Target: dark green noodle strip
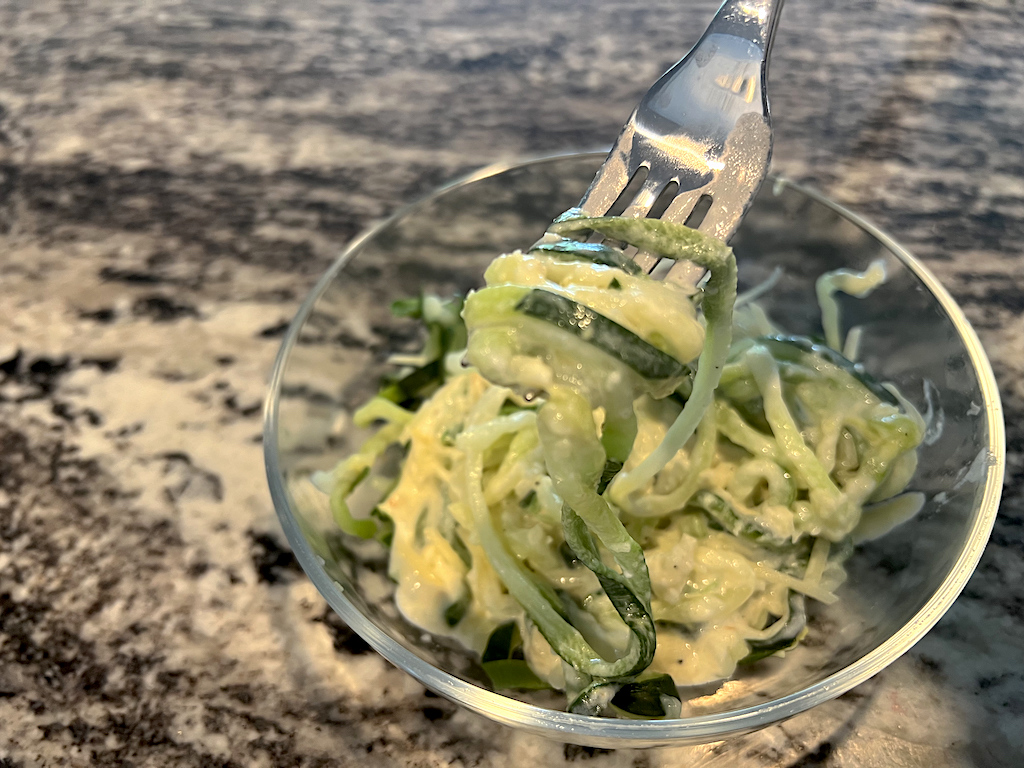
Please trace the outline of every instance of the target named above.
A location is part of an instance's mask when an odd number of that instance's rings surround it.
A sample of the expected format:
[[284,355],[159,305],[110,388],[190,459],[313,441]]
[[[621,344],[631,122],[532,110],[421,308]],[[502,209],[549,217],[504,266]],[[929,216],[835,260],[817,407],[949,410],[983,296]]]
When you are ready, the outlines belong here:
[[[552,585],[531,572],[508,548],[483,497],[482,478],[483,474],[482,447],[492,443],[502,434],[515,429],[517,415],[501,417],[505,423],[492,422],[478,426],[460,436],[459,440],[467,449],[467,500],[476,525],[480,544],[498,576],[511,594],[516,599],[555,653],[583,675],[616,679],[635,672],[643,654],[647,655],[646,664],[652,652],[631,634],[629,646],[622,656],[612,661],[604,660],[567,617],[564,604]],[[641,581],[649,584],[641,555],[639,566],[643,570]],[[629,560],[631,552],[618,556]],[[600,500],[596,493],[591,492],[594,498]]]
[[694,432],[704,413],[711,405],[732,341],[732,315],[735,302],[737,274],[735,258],[730,248],[720,241],[683,225],[654,219],[638,219],[619,217],[588,217],[576,208],[558,217],[550,228],[551,232],[565,236],[586,230],[594,231],[665,258],[690,261],[708,270],[710,276],[700,296],[706,324],[705,344],[698,361],[692,389],[683,410],[669,429],[660,445],[632,470],[619,475],[609,488],[613,499],[621,500],[638,491],[655,476],[682,447]]
[[776,360],[797,363],[808,362],[807,357],[818,357],[846,372],[882,401],[898,407],[899,402],[895,396],[860,366],[829,347],[816,343],[807,337],[777,334],[757,338],[756,342],[766,347]]
[[569,568],[575,568],[579,566],[580,562],[569,546],[563,541],[558,550],[564,564]]
[[417,407],[444,382],[444,368],[442,359],[436,359],[414,370],[399,380],[387,385],[381,389],[380,396],[406,408],[413,406]]
[[379,506],[375,506],[370,513],[370,517],[374,518],[377,522],[377,529],[374,537],[386,547],[390,548],[393,539],[394,531],[394,522],[390,516],[382,510]]
[[757,526],[755,522],[740,517],[728,503],[716,494],[705,490],[700,490],[690,499],[689,506],[698,508],[706,514],[709,528],[729,533],[734,536],[750,541],[768,552],[783,558],[779,566],[779,570],[796,578],[803,578],[814,542],[811,536],[803,536],[796,541],[776,537],[768,531]]
[[[415,297],[409,297],[397,300],[391,304],[392,316],[423,320],[429,330],[440,328],[448,331],[446,348],[457,349],[465,346],[466,330],[460,314],[464,304],[464,297],[456,295],[446,300],[438,300],[441,311],[439,315],[428,320],[424,317],[426,294]],[[428,349],[432,343],[428,341]]]
[[460,313],[465,300],[458,296],[440,303],[442,316],[427,321],[424,315],[425,295],[397,300],[391,304],[391,312],[396,317],[406,317],[423,321],[428,331],[428,337],[422,352],[427,358],[427,362],[399,379],[385,383],[380,392],[380,396],[409,409],[415,409],[446,381],[444,359],[449,353],[465,348],[467,343],[467,330]]
[[675,715],[676,713],[666,711],[664,699],[669,698],[680,701],[678,690],[671,676],[663,673],[649,678],[625,683],[613,681],[596,681],[587,686],[573,701],[568,708],[571,713],[595,716],[607,715],[648,719],[656,719]]
[[663,697],[668,697],[679,701],[680,697],[676,686],[670,675],[662,674],[647,679],[639,680],[623,685],[612,699],[612,706],[624,712],[641,717],[654,718],[665,717],[671,713],[665,711]]
[[398,317],[422,319],[423,297],[422,293],[420,296],[412,297],[405,297],[392,302],[390,309],[393,316]]
[[522,411],[536,411],[540,406],[541,404],[521,405],[511,400],[506,400],[499,410],[499,415],[503,416]]
[[687,369],[683,364],[617,323],[587,307],[564,296],[541,289],[531,289],[516,306],[516,310],[526,315],[546,321],[577,336],[634,369],[638,373],[648,379],[667,379],[683,376]]
[[743,400],[732,399],[732,404],[736,411],[749,425],[763,434],[768,435],[772,434],[771,426],[764,412],[763,401],[758,393],[756,397]]
[[519,507],[525,509],[529,509],[533,505],[537,498],[536,490],[530,489],[518,503]]
[[602,495],[610,483],[622,468],[624,462],[613,459],[607,459],[604,466],[601,477],[597,486],[597,493]]
[[522,643],[517,623],[513,620],[499,626],[492,631],[481,657],[482,662],[511,659],[516,649],[521,647]]
[[345,532],[365,539],[373,538],[378,532],[376,521],[369,519],[357,519],[352,517],[347,502],[347,498],[354,490],[371,473],[368,465],[346,482],[336,482],[329,499],[330,506],[335,523]]
[[550,684],[542,680],[534,673],[525,660],[515,659],[502,659],[482,663],[481,666],[491,682],[495,690],[539,690],[551,688]]
[[449,605],[445,611],[444,616],[445,622],[449,627],[453,627],[460,623],[465,616],[469,608],[472,601],[472,594],[468,587],[461,597],[457,600]]
[[632,668],[623,672],[621,678],[627,678],[646,669],[653,659],[656,642],[656,631],[650,611],[644,600],[634,592],[633,579],[610,568],[603,560],[592,535],[584,520],[567,505],[563,505],[562,520],[566,543],[578,559],[596,575],[606,595],[620,617],[635,637],[639,648],[638,659]]
[[[648,667],[654,656],[656,633],[650,609],[650,583],[643,554],[603,498],[590,499],[607,468],[606,460],[623,458],[595,444],[581,430],[571,448],[566,446],[565,425],[589,424],[588,409],[568,396],[553,397],[540,412],[538,425],[548,470],[557,490],[564,500],[562,519],[564,539],[577,558],[596,575],[607,597],[632,634],[631,643],[638,653],[614,675],[593,675],[589,665],[572,664],[585,682],[582,693],[574,700],[573,710],[596,712],[614,694],[603,685],[611,681],[627,682]],[[668,232],[686,240],[685,258],[693,258],[711,269],[712,275],[706,290],[711,299],[706,301],[713,362],[709,363],[705,349],[697,370],[703,393],[696,406],[690,402],[684,412],[706,409],[729,347],[731,310],[735,295],[735,262],[726,246],[689,230]],[[682,377],[688,369],[676,361],[674,367],[656,372],[642,370],[621,353],[645,348],[633,342],[622,344],[623,329],[592,310],[562,296],[534,289],[517,304],[517,310],[545,319],[618,357],[647,378]],[[561,222],[576,232],[591,229],[663,255],[681,258],[680,252],[659,241],[665,233],[659,222],[640,222],[610,217],[568,223],[563,216]],[[599,537],[620,570],[614,570],[603,559],[594,537]],[[612,338],[611,350],[600,342]],[[552,230],[560,234],[557,221]],[[605,322],[612,326],[605,335]]]
[[580,260],[584,260],[601,265],[619,269],[631,275],[641,275],[642,271],[636,262],[625,256],[623,252],[604,244],[580,242],[572,240],[565,239],[549,243],[539,243],[531,249],[531,253],[539,251],[554,254],[558,256],[574,257]]
[[676,260],[691,260],[703,266],[705,261],[717,261],[724,246],[721,241],[680,224],[654,219],[638,219],[623,217],[588,217],[581,209],[570,209],[555,219],[548,229],[554,234],[565,236],[589,230],[594,231],[665,258]]
[[806,625],[807,621],[805,605],[805,596],[791,591],[789,597],[790,616],[786,623],[775,636],[767,640],[752,640],[747,642],[751,652],[737,663],[743,665],[748,665],[781,652],[791,649],[798,645],[806,635]]
[[730,504],[713,492],[706,490],[699,490],[691,497],[690,505],[695,506],[707,513],[711,527],[751,541],[769,549],[787,551],[794,548],[793,542],[775,536],[768,530],[759,526],[756,522],[740,516]]
[[496,690],[516,689],[531,690],[550,688],[549,684],[540,679],[532,670],[524,659],[522,640],[517,623],[512,621],[501,625],[492,631],[484,651],[481,656],[481,666]]
[[468,568],[472,568],[472,555],[462,538],[457,532],[453,532],[453,536],[447,537],[452,548],[459,557]]
[[610,698],[608,694],[613,691],[618,691],[621,686],[621,683],[598,680],[585,687],[569,704],[567,709],[570,713],[591,716],[600,716],[608,713],[610,705]]

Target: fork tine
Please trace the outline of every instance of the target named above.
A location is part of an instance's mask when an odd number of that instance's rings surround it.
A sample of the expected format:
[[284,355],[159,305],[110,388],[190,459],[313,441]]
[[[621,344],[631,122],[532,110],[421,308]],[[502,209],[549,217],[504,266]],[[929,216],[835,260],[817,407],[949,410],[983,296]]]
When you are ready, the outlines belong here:
[[661,277],[662,280],[676,284],[688,290],[693,291],[707,271],[690,261],[681,261],[679,262],[674,262]]
[[[770,114],[764,88],[771,42],[783,0],[726,0],[695,47],[655,83],[636,107],[579,206],[590,216],[606,215],[622,194],[640,166],[646,166],[651,172],[622,215],[634,218],[658,213],[664,203],[658,193],[673,179],[681,189],[660,214],[663,220],[694,225],[704,233],[726,241],[738,225],[766,175],[772,144]],[[639,252],[633,258],[649,274],[695,287],[695,270],[682,264],[657,268],[657,258]],[[704,195],[711,197],[711,206],[699,223],[689,219]]]
[[[636,169],[630,168],[628,150],[632,138],[622,135],[609,154],[594,180],[582,199],[579,206],[586,214],[594,216],[605,215],[628,184]],[[632,127],[627,125],[623,133],[632,133]]]
[[661,192],[668,183],[666,180],[648,177],[634,199],[627,207],[622,215],[631,218],[641,218],[646,216],[654,204]]
[[[661,220],[683,223],[692,211],[694,204],[701,198],[701,189],[677,194],[660,217]],[[644,271],[657,279],[667,279],[670,274],[666,265],[659,269],[659,258],[647,252],[637,252],[632,257]],[[660,183],[658,191],[668,185]],[[681,271],[676,273],[678,278],[685,273]],[[651,203],[656,199],[652,196]]]
[[657,265],[659,261],[659,258],[647,252],[639,252],[633,255],[633,261],[635,261],[645,273],[650,273]]
[[704,187],[698,189],[685,191],[678,194],[661,217],[662,220],[680,223],[685,223],[693,209],[704,193]]

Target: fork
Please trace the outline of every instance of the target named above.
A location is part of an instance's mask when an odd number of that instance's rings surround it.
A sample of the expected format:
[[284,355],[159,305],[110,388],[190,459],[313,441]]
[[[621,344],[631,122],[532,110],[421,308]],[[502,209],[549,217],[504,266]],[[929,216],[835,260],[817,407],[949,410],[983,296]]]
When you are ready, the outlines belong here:
[[[641,99],[578,207],[590,216],[613,215],[656,218],[688,225],[726,241],[736,230],[766,176],[772,149],[772,130],[765,85],[770,48],[783,0],[726,0],[703,35],[687,55],[663,75]],[[633,251],[632,257],[648,274],[692,287],[704,271],[687,262],[668,262],[659,267],[656,256]]]

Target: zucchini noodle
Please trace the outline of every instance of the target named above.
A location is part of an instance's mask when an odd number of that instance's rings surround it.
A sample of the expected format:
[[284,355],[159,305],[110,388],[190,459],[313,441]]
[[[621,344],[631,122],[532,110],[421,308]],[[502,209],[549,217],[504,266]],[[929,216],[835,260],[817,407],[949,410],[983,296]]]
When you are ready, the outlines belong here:
[[[456,639],[474,652],[495,688],[559,688],[575,713],[631,717],[674,717],[680,713],[679,687],[727,679],[738,667],[794,648],[807,633],[807,600],[834,603],[852,543],[881,535],[919,510],[919,494],[902,494],[913,475],[924,423],[907,401],[842,357],[836,291],[865,296],[885,279],[880,264],[861,274],[837,270],[817,282],[828,346],[782,333],[755,302],[781,278],[778,272],[737,301],[736,259],[727,245],[683,226],[655,220],[589,216],[573,209],[554,221],[544,239],[531,249],[499,256],[486,270],[484,288],[448,301],[429,296],[398,302],[395,313],[424,323],[428,339],[422,353],[392,357],[399,370],[354,417],[355,425],[377,429],[356,453],[312,481],[328,495],[336,523],[346,533],[388,545],[396,605],[408,621],[431,633]],[[696,293],[647,277],[613,242],[704,267],[710,276]],[[606,237],[606,243],[582,242],[592,232]],[[844,347],[855,350],[860,336],[853,334]]]

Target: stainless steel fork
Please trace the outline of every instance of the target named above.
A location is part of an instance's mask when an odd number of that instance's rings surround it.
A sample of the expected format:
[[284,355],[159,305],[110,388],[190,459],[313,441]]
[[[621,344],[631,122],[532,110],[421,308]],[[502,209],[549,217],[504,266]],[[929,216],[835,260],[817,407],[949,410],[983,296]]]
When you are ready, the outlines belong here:
[[[635,217],[653,216],[689,225],[725,241],[734,233],[766,176],[772,149],[772,131],[765,85],[770,48],[783,0],[726,0],[701,38],[687,55],[660,78],[641,100],[579,205],[588,215],[618,214]],[[701,272],[681,262],[662,273],[665,278],[690,285]],[[648,272],[654,271],[658,259],[642,252],[633,257]]]

